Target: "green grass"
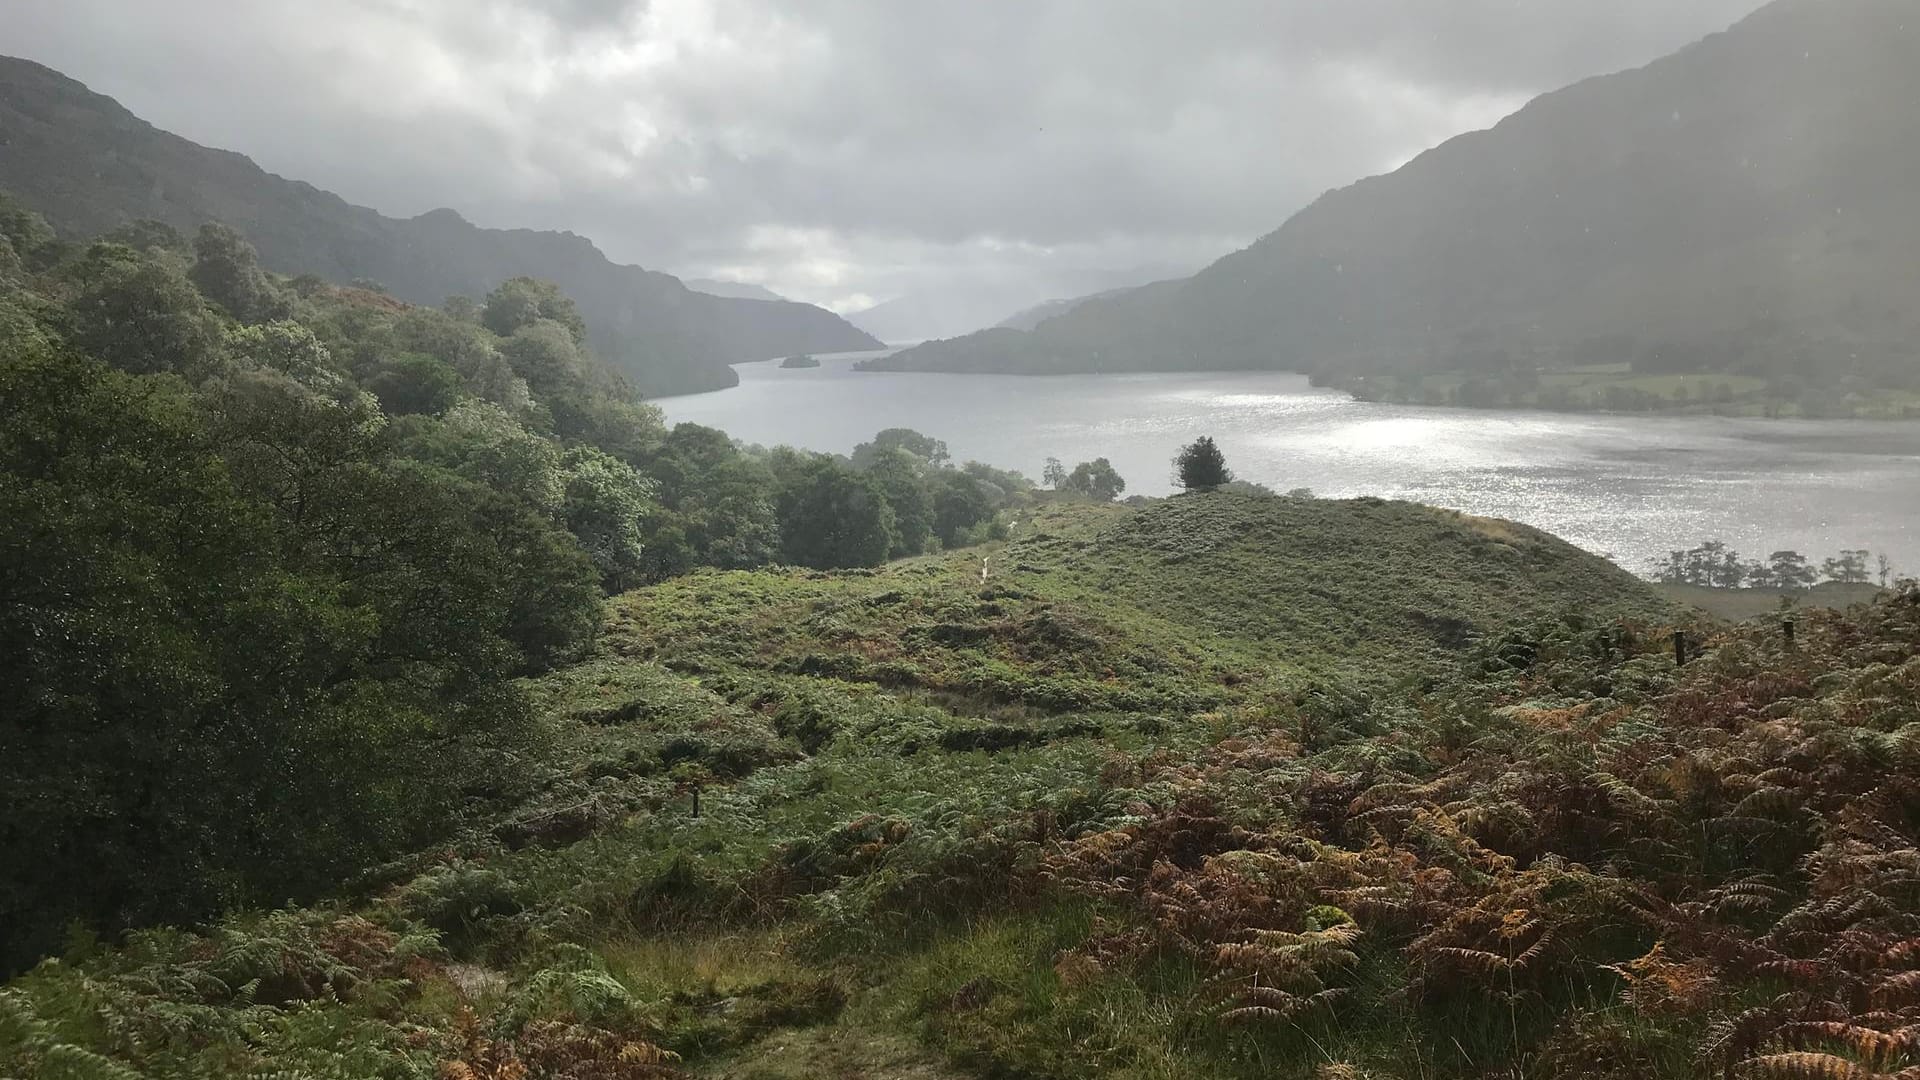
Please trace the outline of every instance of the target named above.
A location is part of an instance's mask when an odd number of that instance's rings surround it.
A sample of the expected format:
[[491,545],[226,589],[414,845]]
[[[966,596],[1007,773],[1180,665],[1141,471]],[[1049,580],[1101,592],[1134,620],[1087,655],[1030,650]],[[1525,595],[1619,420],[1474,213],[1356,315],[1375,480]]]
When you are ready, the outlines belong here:
[[[1531,528],[1404,504],[1213,496],[1122,506],[1042,505],[1004,543],[844,573],[791,570],[697,574],[615,599],[595,657],[529,684],[550,736],[524,802],[482,813],[473,832],[382,873],[345,906],[144,936],[125,948],[87,947],[21,978],[0,997],[0,1075],[29,1075],[53,1054],[92,1052],[159,1078],[264,1074],[425,1079],[453,1060],[483,1066],[495,1042],[534,1062],[561,1036],[675,1053],[680,1074],[748,1080],[817,1076],[952,1080],[962,1077],[1452,1077],[1562,1074],[1576,1062],[1607,1076],[1691,1076],[1709,1017],[1635,1012],[1607,970],[1645,954],[1653,939],[1598,897],[1600,875],[1678,866],[1673,882],[1709,881],[1751,854],[1755,809],[1724,818],[1757,776],[1812,776],[1790,737],[1728,747],[1748,722],[1794,723],[1835,757],[1797,813],[1848,800],[1900,755],[1915,683],[1907,625],[1885,612],[1858,626],[1812,612],[1792,653],[1775,630],[1699,630],[1709,654],[1676,670],[1660,623],[1686,614],[1629,574]],[[1352,918],[1364,929],[1350,956],[1314,970],[1336,1001],[1284,1021],[1227,1022],[1247,982],[1218,951],[1262,930],[1304,932]],[[1563,936],[1549,968],[1484,984],[1414,953],[1439,916],[1392,914],[1486,903],[1495,927],[1535,911]],[[1796,872],[1812,830],[1765,855],[1776,881]],[[1448,947],[1471,954],[1481,924],[1465,918]],[[1746,830],[1738,848],[1714,839],[1726,819]],[[1700,820],[1631,817],[1654,805]]]
[[1230,696],[1234,682],[1327,673],[1366,674],[1386,655],[1421,663],[1428,652],[1456,650],[1495,627],[1576,610],[1598,617],[1663,615],[1660,600],[1634,577],[1535,529],[1404,503],[1220,495],[1159,500],[1140,507],[1055,504],[1039,508],[1007,544],[910,561],[862,574],[752,572],[699,574],[618,600],[607,644],[616,655],[653,660],[690,672],[745,669],[837,677],[1055,711],[1060,702],[1129,708],[1213,703]]

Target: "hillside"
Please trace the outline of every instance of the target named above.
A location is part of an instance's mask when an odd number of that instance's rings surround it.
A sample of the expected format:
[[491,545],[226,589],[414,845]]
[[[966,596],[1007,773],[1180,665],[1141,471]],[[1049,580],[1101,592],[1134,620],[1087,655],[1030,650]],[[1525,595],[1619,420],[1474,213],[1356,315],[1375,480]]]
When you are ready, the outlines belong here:
[[890,299],[849,315],[849,321],[880,340],[891,343],[919,341],[966,333],[990,322],[999,313],[1020,302],[998,293],[984,296],[961,292],[953,294],[913,294]]
[[957,696],[972,710],[1006,705],[1035,714],[1192,708],[1192,701],[1245,696],[1247,684],[1335,673],[1369,679],[1387,657],[1411,667],[1512,624],[1569,612],[1650,618],[1669,612],[1647,585],[1609,563],[1531,528],[1403,503],[1222,495],[1152,501],[1141,507],[1056,504],[1040,507],[1003,546],[896,564],[867,575],[727,574],[686,577],[619,601],[609,638],[615,651],[695,673],[749,667],[765,673],[796,672],[872,684],[887,691]]
[[1103,291],[1087,296],[1049,300],[1017,312],[998,323],[995,327],[1030,332],[1049,319],[1062,315],[1091,300],[1117,296],[1138,287],[1131,286]]
[[803,351],[827,352],[877,348],[879,343],[823,309],[804,304],[723,298],[690,290],[672,276],[610,262],[590,241],[575,234],[479,228],[446,208],[405,220],[389,218],[308,185],[271,175],[240,154],[207,148],[151,127],[112,100],[30,60],[0,59],[0,185],[72,238],[90,238],[131,220],[156,219],[188,233],[210,219],[229,223],[253,240],[267,269],[289,274],[312,273],[339,283],[370,278],[409,302],[434,305],[453,295],[479,297],[508,277],[529,276],[555,282],[580,305],[596,348],[650,395],[718,388],[737,381],[727,364]]
[[0,1069],[12,1075],[422,1077],[960,1080],[964,1077],[1451,1078],[1509,1075],[1675,1080],[1701,1075],[1891,1075],[1916,1060],[1897,1028],[1914,1023],[1910,865],[1919,605],[1910,593],[1852,613],[1808,612],[1791,644],[1770,624],[1694,629],[1699,652],[1677,667],[1663,628],[1614,616],[1663,612],[1647,590],[1601,561],[1532,531],[1403,504],[1200,496],[1129,506],[1046,505],[1007,543],[850,572],[705,572],[617,598],[595,655],[527,685],[543,716],[548,752],[523,770],[534,791],[495,800],[490,823],[358,882],[349,904],[233,917],[201,932],[146,931],[118,949],[85,942],[0,990]]
[[1920,23],[1905,0],[1780,0],[1734,27],[1640,69],[1590,80],[1539,98],[1491,129],[1450,140],[1395,171],[1328,194],[1253,245],[1187,279],[1081,305],[1023,335],[997,331],[898,353],[887,368],[1037,372],[1270,368],[1315,372],[1337,382],[1357,375],[1462,371],[1489,376],[1621,361],[1641,372],[1708,370],[1817,382],[1910,385],[1920,372],[1909,283],[1920,274],[1920,191],[1903,179],[1920,167],[1920,112],[1898,105],[1920,98],[1920,67],[1913,63]]
[[690,278],[683,281],[686,287],[694,291],[710,295],[728,298],[757,300],[771,302],[789,302],[786,298],[760,285],[740,282]]

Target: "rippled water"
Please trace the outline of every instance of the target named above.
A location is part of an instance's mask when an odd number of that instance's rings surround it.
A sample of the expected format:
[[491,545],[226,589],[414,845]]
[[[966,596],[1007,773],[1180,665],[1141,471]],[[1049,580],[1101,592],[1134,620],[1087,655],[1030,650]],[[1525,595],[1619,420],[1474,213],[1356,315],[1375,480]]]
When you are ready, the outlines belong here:
[[1171,491],[1170,460],[1179,446],[1200,433],[1215,436],[1238,475],[1283,490],[1305,486],[1324,496],[1374,495],[1408,499],[1534,524],[1637,571],[1665,551],[1715,537],[1750,555],[1789,547],[1818,557],[1860,546],[1889,554],[1900,569],[1920,573],[1920,423],[1672,418],[1434,409],[1354,402],[1342,394],[1312,388],[1301,375],[1257,373],[1028,377],[853,372],[853,357],[823,357],[820,369],[784,370],[771,363],[742,365],[736,389],[660,400],[669,420],[713,425],[750,442],[844,453],[885,427],[908,426],[947,441],[956,459],[974,459],[1037,476],[1048,455],[1071,464],[1101,455],[1110,458],[1135,494]]

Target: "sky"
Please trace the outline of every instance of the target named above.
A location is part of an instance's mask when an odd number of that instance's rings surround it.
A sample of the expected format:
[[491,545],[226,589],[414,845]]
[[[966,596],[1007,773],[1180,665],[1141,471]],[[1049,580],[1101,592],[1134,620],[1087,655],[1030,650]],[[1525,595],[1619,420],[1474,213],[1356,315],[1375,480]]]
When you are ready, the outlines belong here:
[[686,276],[746,281],[845,312],[905,296],[1057,297],[1196,268],[1258,238],[1326,190],[1394,167],[1452,135],[1490,125],[1542,91],[1647,62],[1740,19],[1757,0],[481,0],[0,0],[0,50],[57,67],[159,126],[400,217],[446,206],[483,225],[574,230],[617,259]]

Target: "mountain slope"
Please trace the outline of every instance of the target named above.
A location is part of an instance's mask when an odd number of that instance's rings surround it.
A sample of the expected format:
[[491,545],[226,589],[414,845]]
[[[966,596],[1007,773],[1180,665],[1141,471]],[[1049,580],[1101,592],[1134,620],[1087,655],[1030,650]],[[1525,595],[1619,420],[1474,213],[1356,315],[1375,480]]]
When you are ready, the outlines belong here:
[[1545,95],[1493,128],[1451,140],[1396,171],[1326,195],[1268,236],[1182,282],[1083,304],[1022,336],[958,341],[894,356],[894,367],[1025,371],[1274,368],[1343,375],[1379,371],[1504,369],[1629,360],[1655,370],[1744,370],[1912,378],[1917,321],[1911,286],[1920,269],[1920,110],[1920,16],[1907,0],[1782,0],[1733,27],[1641,69],[1591,80]]
[[609,261],[590,241],[571,233],[479,228],[444,208],[407,220],[389,218],[304,183],[270,175],[241,154],[204,147],[146,124],[111,99],[32,61],[0,57],[0,189],[8,190],[70,237],[93,236],[131,220],[154,219],[188,232],[209,220],[224,220],[252,238],[266,267],[285,273],[312,273],[337,281],[372,278],[411,303],[436,304],[452,295],[480,296],[510,276],[528,275],[554,281],[581,306],[597,348],[651,395],[729,386],[736,380],[727,363],[800,351],[838,351],[877,347],[879,343],[824,309],[796,303],[722,298],[690,290],[671,276]]
[[1030,332],[1036,329],[1041,323],[1064,314],[1092,300],[1107,298],[1120,295],[1133,290],[1134,286],[1106,290],[1085,296],[1051,299],[1021,310],[999,322],[995,328],[1016,330]]
[[682,282],[693,291],[719,297],[777,302],[788,302],[787,298],[757,284],[709,279],[696,279],[688,278]]

